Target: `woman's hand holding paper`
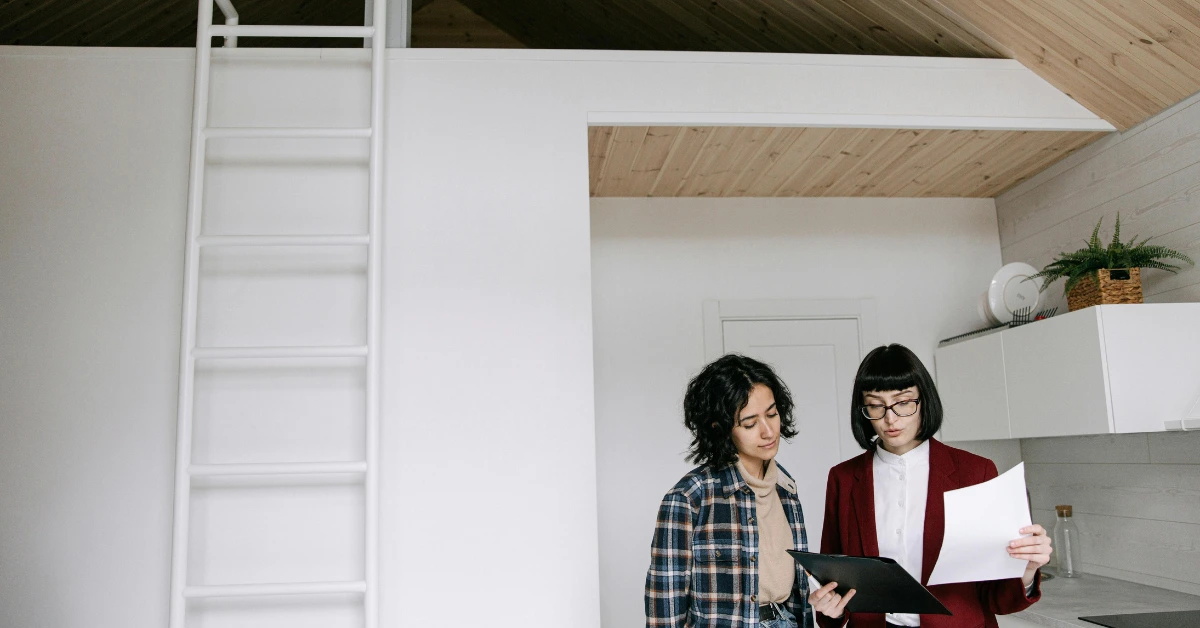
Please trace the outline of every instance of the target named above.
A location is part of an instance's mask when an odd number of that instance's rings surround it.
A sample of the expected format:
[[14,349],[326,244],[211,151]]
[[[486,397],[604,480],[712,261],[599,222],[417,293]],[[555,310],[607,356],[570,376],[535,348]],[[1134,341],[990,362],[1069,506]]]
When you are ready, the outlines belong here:
[[1021,534],[1030,534],[1031,536],[1019,538],[1009,542],[1007,549],[1008,553],[1011,557],[1028,561],[1026,569],[1022,579],[1026,587],[1032,584],[1037,570],[1049,562],[1052,552],[1052,543],[1045,530],[1042,526],[1036,524],[1019,529]]

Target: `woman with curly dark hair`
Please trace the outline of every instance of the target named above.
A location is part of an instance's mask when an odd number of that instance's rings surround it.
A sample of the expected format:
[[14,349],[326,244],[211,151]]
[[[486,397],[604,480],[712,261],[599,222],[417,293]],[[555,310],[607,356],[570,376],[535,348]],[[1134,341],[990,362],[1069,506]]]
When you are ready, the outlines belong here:
[[760,626],[764,628],[811,628],[806,574],[785,551],[808,549],[804,521],[794,479],[774,461],[781,440],[796,436],[791,393],[768,365],[741,355],[727,355],[706,366],[688,385],[684,400],[684,423],[693,435],[688,460],[701,465],[683,477],[662,499],[653,540],[645,593],[646,626],[729,628]]

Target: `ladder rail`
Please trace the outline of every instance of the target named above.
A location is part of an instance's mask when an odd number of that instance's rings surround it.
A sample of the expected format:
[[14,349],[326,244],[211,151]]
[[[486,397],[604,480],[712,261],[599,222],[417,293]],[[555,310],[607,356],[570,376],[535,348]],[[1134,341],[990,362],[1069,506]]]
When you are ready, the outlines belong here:
[[256,596],[333,594],[344,593],[362,593],[367,589],[364,581],[333,582],[243,584],[239,585],[212,585],[189,587],[184,590],[184,597],[189,598],[233,597]]
[[[225,24],[228,26],[235,26],[239,24],[240,16],[232,4],[231,0],[215,0],[225,18]],[[225,35],[223,47],[230,48],[237,48],[237,35]]]
[[374,0],[372,24],[376,30],[371,38],[371,185],[367,232],[372,235],[367,244],[367,346],[373,349],[367,356],[367,401],[366,450],[367,470],[364,480],[366,499],[366,589],[363,600],[366,618],[366,628],[377,628],[379,621],[379,370],[380,314],[384,310],[380,299],[383,232],[382,226],[383,196],[384,95],[388,48],[388,1]]
[[324,246],[360,246],[369,244],[370,236],[363,234],[346,234],[342,235],[316,235],[244,236],[240,235],[224,236],[199,236],[198,245],[202,247],[301,247]]
[[371,129],[369,168],[370,183],[368,215],[368,233],[372,236],[367,244],[368,266],[367,342],[371,349],[367,357],[367,375],[366,454],[367,468],[364,479],[365,506],[365,574],[364,611],[366,628],[377,628],[379,620],[378,595],[379,591],[378,574],[379,480],[380,346],[382,225],[384,106],[386,67],[387,32],[386,0],[374,0],[372,24],[375,30],[371,42]]
[[192,478],[237,477],[259,477],[301,475],[326,475],[365,474],[368,464],[364,461],[347,461],[343,462],[270,463],[232,463],[192,465],[188,469]]
[[211,26],[210,34],[214,36],[273,37],[356,38],[372,37],[375,28],[367,26],[315,26],[293,25],[242,25]]
[[233,138],[237,139],[254,138],[287,138],[292,139],[301,138],[305,139],[318,138],[369,138],[372,133],[370,128],[339,127],[329,128],[300,128],[278,127],[211,127],[204,130],[205,136],[211,139],[220,138]]
[[207,123],[210,94],[211,44],[210,28],[213,15],[213,3],[209,0],[199,0],[194,95],[184,269],[184,286],[180,359],[179,404],[178,408],[172,571],[169,628],[184,628],[187,603],[183,593],[187,585],[191,488],[191,481],[187,470],[191,463],[195,363],[191,351],[196,344],[200,248],[197,244],[197,237],[200,233],[203,202],[206,139],[203,130]]
[[360,345],[340,346],[333,345],[305,347],[298,346],[278,347],[195,347],[190,351],[194,360],[243,359],[326,358],[342,358],[369,357],[371,351],[369,345]]

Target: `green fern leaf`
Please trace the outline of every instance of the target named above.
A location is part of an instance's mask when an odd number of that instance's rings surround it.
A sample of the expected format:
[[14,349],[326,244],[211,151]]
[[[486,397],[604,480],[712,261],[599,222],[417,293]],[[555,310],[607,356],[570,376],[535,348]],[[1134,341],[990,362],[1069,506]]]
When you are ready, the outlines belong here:
[[1082,281],[1089,280],[1095,281],[1096,271],[1102,269],[1146,268],[1176,272],[1182,267],[1165,260],[1176,260],[1194,266],[1193,260],[1187,255],[1164,246],[1148,244],[1152,237],[1139,240],[1136,234],[1127,243],[1120,240],[1120,216],[1118,212],[1115,220],[1113,236],[1107,247],[1101,244],[1100,233],[1103,217],[1098,220],[1090,238],[1083,242],[1084,246],[1076,251],[1060,253],[1039,272],[1031,276],[1029,280],[1041,280],[1040,290],[1044,291],[1059,279],[1065,279],[1064,290],[1068,293]]

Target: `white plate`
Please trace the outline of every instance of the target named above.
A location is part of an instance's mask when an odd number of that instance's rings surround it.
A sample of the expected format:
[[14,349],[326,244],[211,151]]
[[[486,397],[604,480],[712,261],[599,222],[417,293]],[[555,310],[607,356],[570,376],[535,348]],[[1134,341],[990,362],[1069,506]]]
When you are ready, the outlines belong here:
[[992,279],[988,289],[981,297],[979,305],[979,313],[984,322],[996,325],[1009,323],[1013,320],[1015,311],[1029,307],[1031,314],[1036,313],[1040,298],[1038,281],[1025,281],[1039,271],[1027,263],[1015,262],[1003,266]]

